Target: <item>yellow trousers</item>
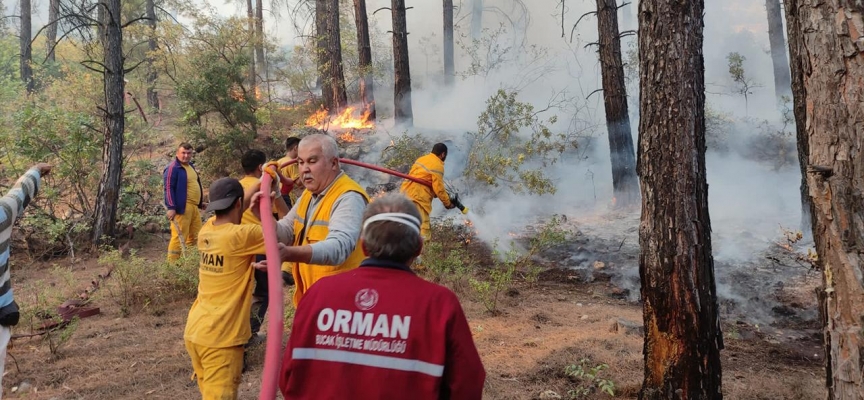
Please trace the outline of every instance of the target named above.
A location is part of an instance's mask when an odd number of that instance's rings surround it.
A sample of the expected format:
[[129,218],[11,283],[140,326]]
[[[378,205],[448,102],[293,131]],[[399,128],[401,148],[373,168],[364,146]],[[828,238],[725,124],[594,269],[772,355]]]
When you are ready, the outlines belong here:
[[243,364],[243,346],[237,346],[225,348],[212,348],[198,345],[185,340],[185,346],[190,357],[201,395],[203,400],[235,400],[238,396],[238,389],[241,379]]
[[[197,246],[197,238],[202,225],[200,213],[197,205],[187,204],[184,214],[176,214],[171,224],[171,238],[169,242],[167,258],[169,262],[175,261],[180,258],[182,248],[181,243],[181,238],[186,247]],[[176,230],[179,226],[180,231]]]
[[425,242],[431,241],[431,230],[430,217],[428,213],[420,205],[415,202],[415,206],[416,205],[421,217],[421,227],[420,225],[421,236]]

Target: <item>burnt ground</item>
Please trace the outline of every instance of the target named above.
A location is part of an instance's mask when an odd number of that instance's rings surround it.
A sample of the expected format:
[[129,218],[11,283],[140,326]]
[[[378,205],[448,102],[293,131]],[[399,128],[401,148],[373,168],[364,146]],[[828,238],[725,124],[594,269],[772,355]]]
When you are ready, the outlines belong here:
[[[471,293],[459,293],[487,373],[485,399],[570,398],[568,391],[584,388],[591,392],[583,398],[611,398],[590,388],[591,384],[568,377],[564,368],[589,358],[587,365],[605,364],[609,367],[597,376],[614,381],[616,398],[635,398],[642,380],[641,306],[638,301],[638,216],[611,215],[568,219],[567,226],[576,233],[571,243],[543,254],[539,261],[546,267],[535,283],[518,280],[502,299],[499,314],[491,315]],[[70,339],[53,356],[44,337],[14,339],[2,385],[8,398],[52,399],[184,399],[197,397],[197,388],[190,381],[191,369],[181,338],[191,298],[170,298],[135,310],[129,317],[122,317],[115,292],[106,288],[99,291],[95,302],[102,314],[81,320]],[[744,261],[716,261],[725,343],[722,353],[724,395],[729,399],[811,399],[823,397],[824,374],[813,291],[820,276],[784,258],[789,252],[766,242],[765,253]],[[13,253],[13,278],[18,302],[37,302],[35,295],[47,286],[71,296],[103,270],[94,259],[57,260],[52,263],[33,262]],[[244,375],[240,393],[243,399],[257,398],[263,350],[258,348],[252,369]],[[156,263],[163,259],[166,237],[155,236],[145,241],[132,243],[142,256]],[[15,333],[27,333],[26,324],[17,328]],[[524,235],[530,235],[533,227],[526,227]]]

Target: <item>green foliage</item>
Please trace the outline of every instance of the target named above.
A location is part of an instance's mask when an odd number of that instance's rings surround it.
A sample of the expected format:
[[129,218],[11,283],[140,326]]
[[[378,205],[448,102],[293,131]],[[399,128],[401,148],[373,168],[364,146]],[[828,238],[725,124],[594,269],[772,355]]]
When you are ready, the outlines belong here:
[[514,192],[540,195],[555,192],[555,184],[543,173],[543,168],[555,163],[565,150],[577,148],[577,142],[564,133],[555,133],[547,126],[557,123],[557,117],[553,115],[544,121],[539,115],[549,109],[535,110],[534,106],[517,100],[517,92],[500,90],[486,102],[487,108],[478,118],[478,131],[467,133],[472,143],[465,172],[465,176],[474,182],[484,185],[496,187],[504,185]]
[[400,170],[406,172],[415,161],[418,158],[426,154],[431,150],[432,142],[424,136],[418,133],[413,135],[406,132],[392,139],[390,145],[383,150],[381,158],[382,165],[388,168]]
[[127,317],[137,312],[145,310],[156,316],[164,312],[162,307],[178,297],[193,297],[197,294],[199,253],[192,247],[177,261],[172,263],[167,262],[155,263],[151,260],[139,256],[133,248],[126,254],[119,250],[108,250],[99,257],[99,264],[112,266],[111,278],[106,283],[105,287],[109,294],[109,298],[117,304],[123,317]]
[[181,297],[194,298],[197,294],[199,279],[199,272],[200,254],[195,246],[187,248],[185,253],[175,262],[164,262],[159,264],[159,272],[160,286]]
[[566,366],[564,371],[565,375],[571,379],[576,386],[567,391],[571,399],[583,399],[588,398],[597,390],[614,397],[615,384],[612,380],[601,377],[603,371],[608,369],[608,365],[603,363],[597,364],[593,366],[591,360],[587,358],[582,358],[577,364],[573,364]]
[[188,40],[187,57],[176,87],[187,135],[193,138],[196,143],[205,146],[205,151],[197,155],[202,172],[209,179],[224,176],[237,169],[236,162],[251,145],[257,135],[258,121],[256,114],[258,103],[255,93],[249,84],[249,73],[254,37],[248,31],[245,19],[236,18],[226,19],[202,17],[198,19],[195,32]]
[[72,337],[77,328],[78,318],[76,317],[67,323],[63,323],[61,316],[57,313],[57,307],[74,294],[75,279],[69,269],[55,265],[51,271],[51,276],[56,277],[59,282],[49,283],[40,280],[24,283],[16,292],[20,310],[20,323],[13,330],[25,330],[29,333],[35,333],[43,327],[53,324],[58,324],[54,327],[48,329],[42,337],[43,343],[47,344],[52,358],[56,359],[61,356],[60,350]]
[[132,250],[127,258],[119,251],[108,251],[99,258],[99,265],[113,265],[110,280],[105,287],[110,294],[110,298],[118,305],[122,316],[127,317],[139,308],[148,305],[158,294],[156,282],[153,278],[156,272],[151,261],[140,257]]
[[748,103],[748,96],[754,93],[751,90],[762,86],[747,75],[744,66],[744,61],[746,61],[746,57],[736,52],[732,52],[727,55],[728,67],[729,73],[734,83],[733,93],[743,96],[745,100],[745,110]]
[[439,241],[433,241],[425,244],[422,253],[422,272],[424,277],[433,282],[447,286],[457,293],[462,293],[464,290],[466,279],[476,268],[476,263],[473,258],[466,249],[460,248],[446,249],[444,245]]

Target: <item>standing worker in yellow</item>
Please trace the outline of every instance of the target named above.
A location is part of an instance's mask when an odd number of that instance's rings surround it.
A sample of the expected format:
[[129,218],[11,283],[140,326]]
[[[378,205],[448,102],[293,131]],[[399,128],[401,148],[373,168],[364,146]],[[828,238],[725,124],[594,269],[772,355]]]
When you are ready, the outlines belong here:
[[[263,232],[259,224],[241,224],[242,213],[248,208],[257,212],[261,193],[250,195],[235,178],[222,178],[212,183],[209,190],[210,200],[207,210],[216,214],[203,225],[197,242],[200,253],[198,293],[196,299],[190,309],[183,337],[193,368],[203,400],[237,400],[243,365],[244,346],[250,338],[250,311],[252,295],[254,256],[265,252]],[[279,240],[287,240],[286,229],[277,227],[276,233]],[[264,215],[253,215],[257,218],[273,218],[269,212]]]
[[290,239],[280,246],[281,261],[292,263],[292,271],[296,286],[294,301],[295,307],[307,290],[319,279],[356,268],[365,257],[358,243],[362,227],[363,213],[370,199],[364,189],[341,170],[338,154],[338,145],[332,137],[320,133],[303,137],[298,146],[298,159],[300,176],[305,189],[295,205],[277,224],[288,230]]
[[[255,289],[252,295],[251,331],[250,344],[255,344],[262,338],[257,336],[268,308],[269,298],[267,274],[266,270],[256,270],[254,272]],[[253,149],[247,151],[241,158],[241,165],[244,171],[244,177],[238,181],[246,192],[260,188],[260,183],[267,159],[265,153],[260,150]],[[273,203],[275,212],[278,218],[285,216],[290,211],[280,195]],[[261,225],[261,220],[248,208],[242,215],[241,224]],[[255,262],[265,259],[264,253],[256,254]],[[278,179],[274,179],[274,184],[278,183]]]
[[190,143],[181,143],[178,147],[175,159],[163,170],[164,194],[164,203],[167,210],[167,217],[171,223],[171,238],[169,242],[167,259],[170,263],[180,258],[182,248],[196,245],[198,233],[202,226],[199,208],[203,208],[203,192],[199,176],[191,161],[193,149]]
[[409,171],[410,176],[422,179],[432,183],[432,188],[410,180],[405,180],[402,185],[400,191],[408,197],[419,209],[421,216],[421,235],[425,241],[429,241],[431,237],[430,214],[432,207],[432,200],[437,197],[448,210],[455,207],[445,188],[443,177],[444,173],[444,163],[446,159],[448,150],[446,145],[442,143],[436,143],[430,153],[417,159]]
[[[302,183],[300,179],[299,168],[297,162],[280,169],[283,176],[294,183],[294,187],[290,187],[287,185],[283,185],[281,189],[281,195],[290,209],[297,197],[293,195],[295,188],[302,188]],[[297,159],[298,155],[298,147],[300,139],[296,137],[290,137],[286,139],[286,156],[278,160],[279,165]]]

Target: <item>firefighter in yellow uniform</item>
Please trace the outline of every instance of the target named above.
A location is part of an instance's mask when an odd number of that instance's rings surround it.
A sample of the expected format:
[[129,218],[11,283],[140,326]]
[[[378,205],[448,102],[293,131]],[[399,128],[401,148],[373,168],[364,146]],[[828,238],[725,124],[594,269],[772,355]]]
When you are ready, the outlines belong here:
[[[206,210],[216,212],[203,226],[198,237],[198,246],[200,253],[198,295],[189,312],[184,333],[185,346],[190,357],[201,395],[204,400],[236,399],[242,372],[244,347],[250,336],[250,312],[253,284],[253,262],[255,255],[265,253],[263,233],[261,226],[256,224],[240,224],[244,206],[244,190],[238,181],[232,178],[221,178],[210,186],[210,202]],[[287,230],[277,228],[277,237],[281,240],[287,240]],[[257,196],[254,196],[251,207],[257,209]],[[272,218],[269,214],[262,217]]]
[[421,235],[426,242],[431,239],[430,213],[432,209],[432,200],[437,197],[448,210],[454,208],[444,184],[444,165],[447,155],[447,146],[442,143],[438,143],[433,146],[432,152],[417,159],[409,171],[410,176],[422,179],[432,183],[432,188],[416,182],[405,180],[402,185],[400,191],[408,197],[419,209],[421,216]]
[[[269,299],[267,270],[255,270],[254,274],[255,286],[253,297],[251,323],[251,335],[250,343],[254,344],[256,339],[261,339],[258,335],[265,316],[268,309]],[[244,177],[238,181],[245,191],[258,191],[267,159],[265,154],[261,150],[253,149],[247,151],[241,158],[241,165],[244,171]],[[273,210],[279,219],[288,213],[289,209],[280,196],[273,203]],[[248,208],[242,215],[241,224],[261,225],[261,220]],[[266,259],[264,253],[258,253],[255,258],[256,262]],[[278,179],[273,179],[273,185],[278,185]]]
[[334,139],[326,135],[317,134],[304,137],[298,145],[299,171],[304,190],[297,203],[277,224],[289,231],[290,240],[280,246],[281,261],[292,263],[292,273],[296,287],[293,300],[295,307],[306,291],[319,279],[356,268],[365,257],[358,243],[362,226],[362,216],[369,199],[364,189],[341,170],[338,158],[338,147]]

